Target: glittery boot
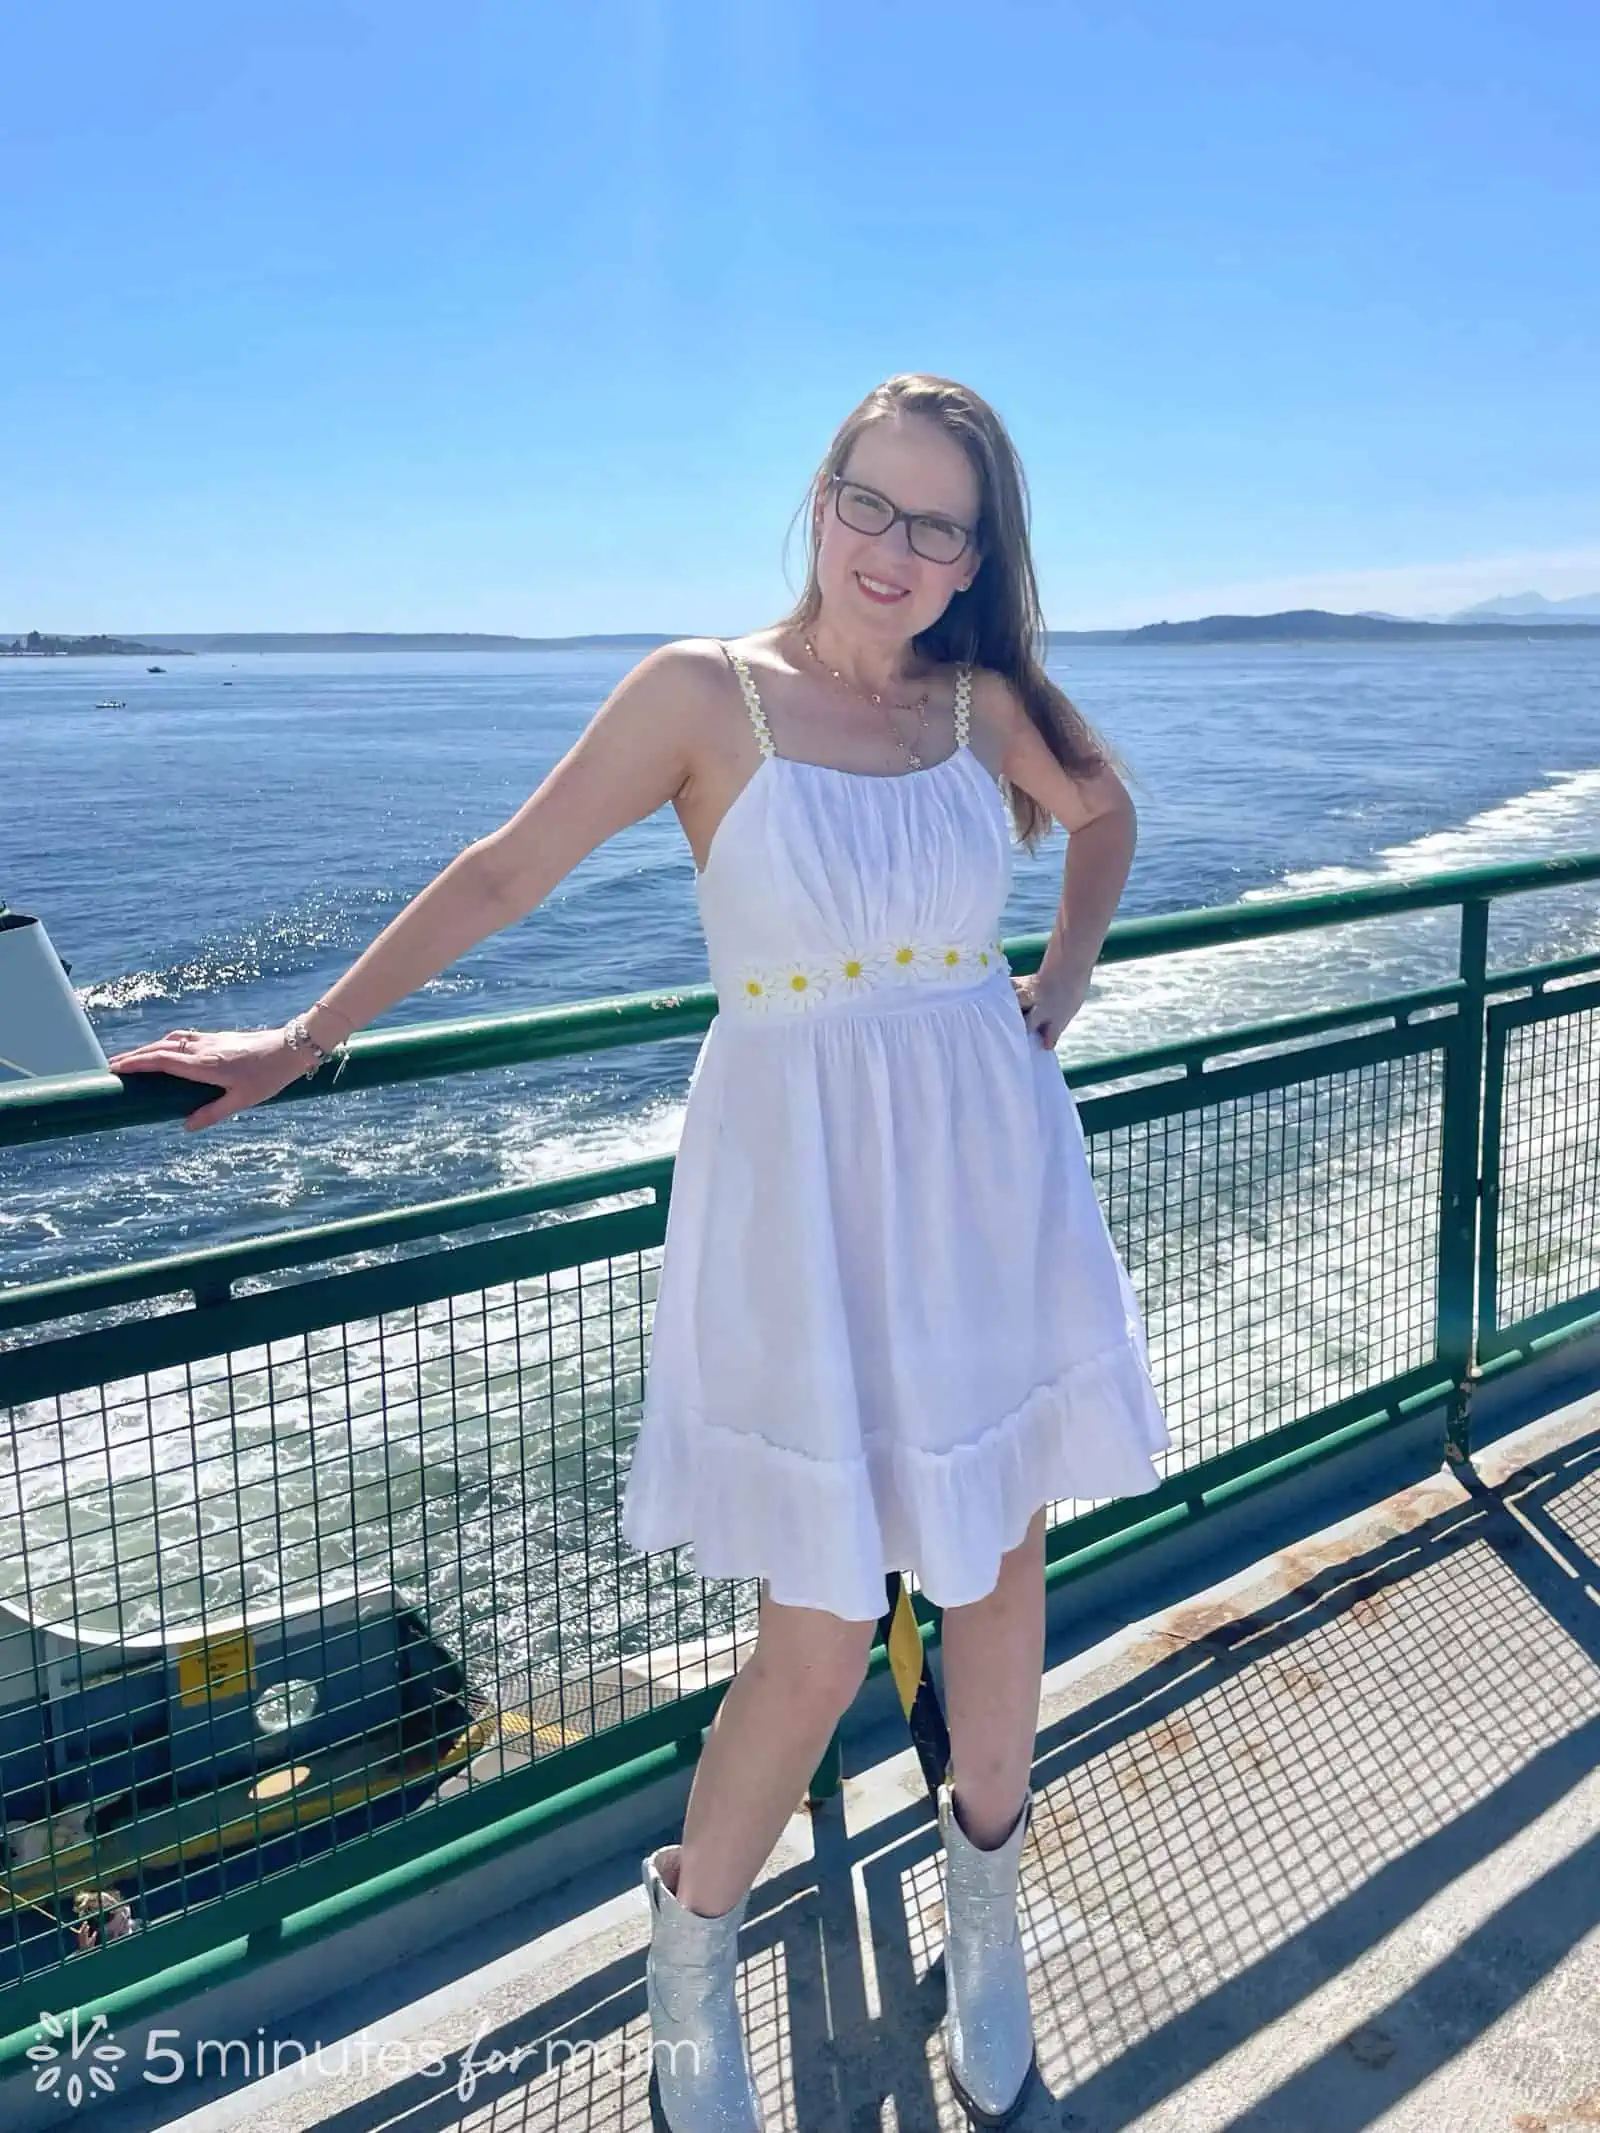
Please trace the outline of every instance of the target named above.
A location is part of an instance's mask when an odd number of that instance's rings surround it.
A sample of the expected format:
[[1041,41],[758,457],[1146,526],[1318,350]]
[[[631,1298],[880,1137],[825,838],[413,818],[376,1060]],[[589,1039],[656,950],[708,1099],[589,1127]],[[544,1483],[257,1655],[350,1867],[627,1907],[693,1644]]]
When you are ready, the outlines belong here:
[[952,1788],[947,1782],[938,1791],[938,1821],[946,1852],[945,1949],[947,2008],[942,2027],[951,2084],[970,2117],[986,2128],[1006,2125],[1020,2108],[1030,2085],[1034,2056],[1027,1976],[1018,1912],[1019,1855],[1031,1820],[1033,1796],[1029,1790],[1009,1835],[995,1849],[981,1850],[969,1840],[956,1818]]
[[652,2039],[652,2069],[649,2090],[652,2125],[666,2133],[764,2133],[764,2123],[746,2053],[735,1993],[738,1933],[749,1894],[724,1914],[705,1918],[682,1906],[659,1872],[657,1852],[643,1860],[642,1873],[651,1913],[651,1939],[647,1965],[647,2003]]

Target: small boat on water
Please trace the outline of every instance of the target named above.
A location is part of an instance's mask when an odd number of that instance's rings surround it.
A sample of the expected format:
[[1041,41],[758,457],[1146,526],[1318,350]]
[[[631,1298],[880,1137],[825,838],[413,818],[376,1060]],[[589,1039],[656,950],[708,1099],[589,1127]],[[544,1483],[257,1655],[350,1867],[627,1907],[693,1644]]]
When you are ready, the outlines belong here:
[[0,1983],[58,1964],[69,1950],[128,1935],[204,1899],[247,1884],[415,1810],[499,1736],[499,1721],[468,1688],[462,1665],[391,1586],[379,1582],[205,1623],[204,1628],[128,1635],[33,1616],[15,1602],[0,1601]]
[[147,667],[147,673],[152,674],[164,674],[166,671],[163,666],[155,665]]
[[126,708],[126,700],[118,699],[105,699],[97,702],[95,706],[96,710],[112,710]]

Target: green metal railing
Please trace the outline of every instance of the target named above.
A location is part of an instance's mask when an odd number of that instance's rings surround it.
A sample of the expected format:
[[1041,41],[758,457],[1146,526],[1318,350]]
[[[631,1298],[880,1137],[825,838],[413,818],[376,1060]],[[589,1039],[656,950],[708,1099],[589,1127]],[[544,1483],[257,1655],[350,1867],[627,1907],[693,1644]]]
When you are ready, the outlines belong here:
[[[0,1884],[0,2033],[55,2005],[128,2007],[183,1965],[237,1966],[574,1816],[694,1756],[754,1623],[755,1585],[704,1585],[676,1556],[634,1557],[617,1533],[621,1485],[638,1411],[673,1166],[660,1159],[334,1222],[0,1292],[0,1598],[21,1618],[186,1646],[177,1666],[187,1723],[162,1748],[153,1656],[140,1709],[118,1709],[80,1737],[127,1795],[83,1829],[84,1800],[21,1785],[0,1712],[0,1788],[9,1807]],[[1600,950],[1521,969],[1489,969],[1491,904],[1514,895],[1600,884],[1600,854],[1123,922],[1107,938],[1103,965],[1433,912],[1457,915],[1456,973],[1441,983],[1071,1066],[1098,1192],[1142,1303],[1174,1449],[1157,1491],[1053,1519],[1046,1575],[1057,1581],[1425,1409],[1442,1412],[1441,1453],[1468,1456],[1473,1385],[1600,1323],[1600,981]],[[381,1654],[347,1638],[321,1687],[338,1725],[319,1752],[225,1796],[193,1789],[254,1677],[256,1629],[332,1591],[398,1631],[415,1692],[410,1715],[373,1730],[371,1697],[387,1680]],[[717,1006],[709,988],[355,1038],[336,1090],[330,1069],[273,1100],[285,1103],[703,1033]],[[0,1087],[0,1146],[171,1122],[206,1099],[188,1083],[83,1078]],[[1015,970],[1037,968],[1043,935],[1006,943]],[[925,1640],[938,1636],[938,1610],[912,1593]],[[115,1939],[116,1902],[144,1929]]]

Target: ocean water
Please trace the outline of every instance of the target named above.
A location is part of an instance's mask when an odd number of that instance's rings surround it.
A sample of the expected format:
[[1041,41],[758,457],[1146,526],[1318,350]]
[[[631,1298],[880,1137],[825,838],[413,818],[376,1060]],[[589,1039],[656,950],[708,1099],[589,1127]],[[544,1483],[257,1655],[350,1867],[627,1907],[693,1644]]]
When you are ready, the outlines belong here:
[[[546,1296],[428,1307],[404,1337],[366,1328],[377,1367],[353,1377],[351,1329],[313,1337],[300,1357],[239,1356],[19,1413],[0,1451],[0,1527],[24,1538],[0,1551],[0,1595],[140,1628],[303,1590],[381,1560],[488,1679],[570,1672],[651,1639],[637,1564],[604,1555],[617,1445],[636,1414],[647,1290],[608,1298],[623,1340],[613,1391],[597,1385],[582,1296],[557,1279]],[[129,662],[0,662],[0,897],[44,918],[108,1054],[174,1027],[264,1027],[309,1004],[452,856],[515,811],[574,739],[630,658],[591,653],[196,657],[153,677]],[[1077,650],[1054,671],[1131,768],[1141,839],[1120,917],[1600,849],[1600,644],[1574,643]],[[194,1136],[169,1123],[0,1155],[0,1282],[36,1281],[192,1246],[672,1151],[698,1040],[681,1041],[245,1114]],[[1248,1153],[1194,1219],[1206,1258],[1162,1257],[1159,1193],[1135,1259],[1180,1453],[1306,1409],[1417,1357],[1393,1348],[1385,1287],[1413,1295],[1429,1241],[1404,1179],[1417,1117],[1402,1104],[1369,1126],[1394,1149],[1389,1235],[1339,1182],[1349,1153],[1329,1143],[1291,1179],[1288,1155]],[[485,941],[373,1027],[516,1010],[706,980],[690,856],[669,808],[597,850],[526,920]],[[1447,979],[1454,971],[1456,920],[1442,912],[1105,968],[1060,1048],[1065,1063]],[[1600,892],[1591,886],[1508,899],[1494,917],[1490,953],[1500,966],[1600,948]],[[1047,929],[1060,893],[1064,838],[1020,852],[1006,933]],[[1289,1232],[1319,1270],[1320,1302],[1308,1332],[1303,1292],[1265,1309]],[[587,1628],[561,1609],[562,1583],[588,1579]],[[127,1547],[131,1519],[160,1534],[142,1562]],[[693,1595],[675,1591],[677,1635],[689,1633]]]
[[[0,662],[0,898],[43,918],[108,1054],[177,1026],[240,1028],[273,1025],[311,1002],[455,853],[517,809],[577,735],[634,655],[590,653],[193,657],[154,677],[132,661]],[[1131,767],[1140,844],[1118,916],[1132,916],[1600,848],[1600,644],[1078,650],[1053,670]],[[170,1125],[5,1153],[0,1282],[33,1281],[193,1245],[671,1151],[696,1043],[684,1041],[239,1116],[194,1136]],[[535,913],[493,936],[370,1026],[402,1026],[707,980],[688,850],[670,807],[593,852]],[[1455,921],[1446,913],[1104,968],[1060,1048],[1064,1063],[1449,975]],[[1578,890],[1511,899],[1498,911],[1491,951],[1502,965],[1600,942],[1600,893]],[[1032,856],[1019,850],[1006,932],[1047,929],[1059,898],[1065,841],[1059,831]],[[127,699],[124,712],[93,709],[108,694]]]

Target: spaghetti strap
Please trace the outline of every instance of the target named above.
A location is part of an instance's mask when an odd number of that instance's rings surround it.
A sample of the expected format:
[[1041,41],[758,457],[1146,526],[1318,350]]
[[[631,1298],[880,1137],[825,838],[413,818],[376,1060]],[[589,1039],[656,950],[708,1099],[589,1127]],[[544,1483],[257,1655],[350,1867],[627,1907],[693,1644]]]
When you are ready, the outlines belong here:
[[[719,640],[720,646],[735,674],[763,757],[772,757],[778,754],[752,672],[743,656]],[[970,665],[960,664],[957,669],[954,697],[954,708],[957,752],[969,746],[973,671]]]
[[774,757],[777,752],[754,679],[744,658],[724,642],[721,646],[737,678],[763,757]]

